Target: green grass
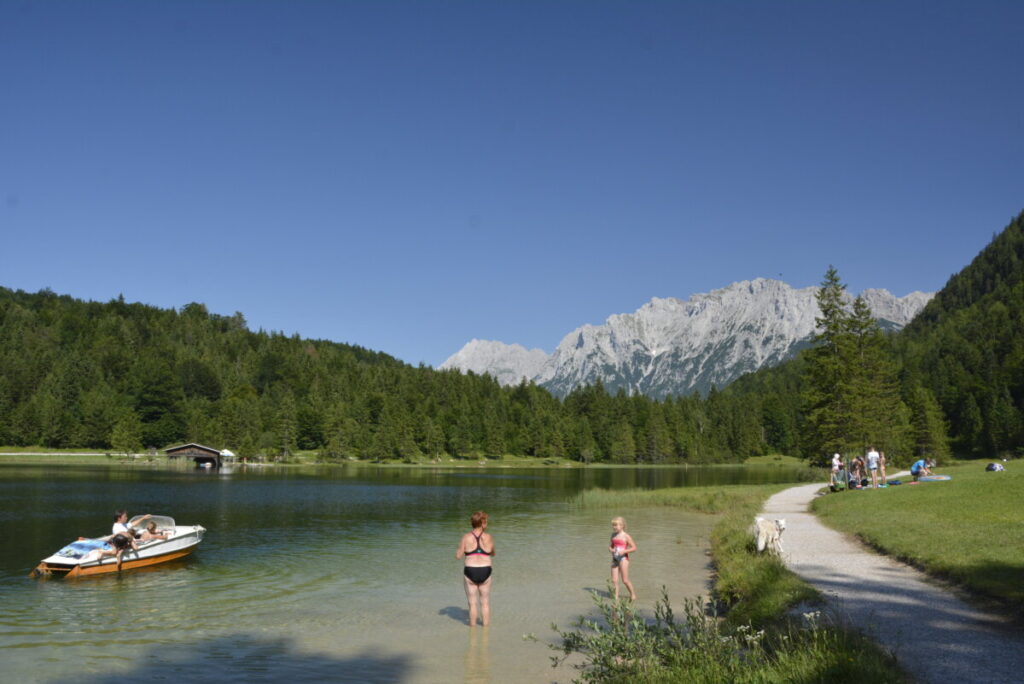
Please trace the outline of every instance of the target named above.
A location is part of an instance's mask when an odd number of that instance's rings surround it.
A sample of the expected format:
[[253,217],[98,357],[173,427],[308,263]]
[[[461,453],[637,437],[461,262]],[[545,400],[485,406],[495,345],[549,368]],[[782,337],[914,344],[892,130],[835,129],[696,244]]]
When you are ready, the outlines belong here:
[[812,508],[825,523],[839,530],[856,535],[870,545],[939,577],[951,580],[978,594],[1005,602],[1019,615],[1024,613],[1024,509],[1020,502],[1024,489],[1024,463],[1010,462],[1006,472],[985,472],[985,460],[968,464],[937,468],[936,473],[952,475],[952,481],[895,486],[886,489],[844,492],[817,498]]
[[658,624],[651,626],[641,620],[621,621],[608,620],[610,607],[597,601],[605,620],[580,620],[572,631],[560,632],[563,653],[577,652],[585,656],[583,680],[598,682],[866,682],[902,682],[906,680],[892,656],[862,635],[834,626],[809,625],[791,615],[793,608],[820,602],[820,594],[787,569],[777,557],[757,553],[750,525],[768,497],[792,484],[744,485],[617,491],[593,490],[579,494],[575,502],[582,507],[607,509],[650,506],[670,506],[720,516],[711,533],[711,548],[715,566],[714,591],[718,606],[725,610],[725,619],[703,619],[701,609],[687,602],[685,629],[664,624],[666,612],[671,619],[667,598],[659,606]]
[[599,595],[594,595],[600,618],[581,618],[567,631],[557,630],[560,644],[551,647],[561,653],[552,660],[559,662],[575,653],[584,655],[584,663],[575,665],[581,672],[581,681],[659,684],[694,683],[719,684],[723,682],[753,684],[802,682],[895,683],[905,681],[890,655],[881,654],[871,642],[860,636],[820,625],[820,614],[808,613],[802,625],[792,621],[785,628],[755,629],[748,625],[734,627],[707,612],[698,600],[685,600],[681,616],[674,613],[666,594],[656,604],[654,622],[635,612],[632,605],[624,599],[617,604]]
[[0,455],[15,453],[57,454],[103,454],[107,451],[97,449],[79,448],[51,448],[35,446],[0,446]]
[[[81,465],[144,464],[152,462],[145,456],[141,456],[137,459],[126,459],[123,454],[100,452],[91,453],[66,451],[58,452],[31,452],[27,449],[19,451],[11,450],[0,451],[0,464],[25,465]],[[154,462],[167,462],[166,457],[158,456]]]
[[718,514],[741,507],[753,516],[767,496],[793,485],[785,484],[767,485],[729,485],[667,488],[650,490],[641,489],[621,490],[590,489],[577,495],[575,503],[583,508],[609,508],[670,506],[701,513]]
[[813,589],[788,570],[778,558],[767,554],[756,554],[750,526],[767,497],[792,485],[788,484],[688,487],[647,490],[608,491],[599,489],[585,491],[577,496],[577,505],[589,508],[609,508],[669,506],[720,516],[711,533],[711,549],[715,567],[715,595],[728,609],[728,619],[737,624],[749,623],[757,626],[778,619],[791,607],[807,601],[816,601],[819,597]]
[[791,456],[779,454],[773,454],[771,455],[756,456],[748,458],[744,462],[745,465],[774,465],[797,466],[805,466],[807,462],[799,458]]

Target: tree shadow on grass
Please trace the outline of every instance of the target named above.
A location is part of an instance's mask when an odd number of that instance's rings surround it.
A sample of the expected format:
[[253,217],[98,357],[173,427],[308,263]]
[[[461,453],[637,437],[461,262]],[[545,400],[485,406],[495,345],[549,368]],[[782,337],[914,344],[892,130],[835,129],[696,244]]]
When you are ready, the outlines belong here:
[[[815,586],[822,590],[841,615],[894,653],[906,669],[924,680],[969,682],[982,681],[1019,681],[1024,667],[1024,636],[999,613],[981,610],[960,598],[958,588],[924,575],[884,572],[881,577],[867,578],[854,563],[848,570],[838,571],[830,565],[819,566],[804,565],[801,574],[809,573]],[[979,565],[978,570],[999,575],[1014,568],[988,563]]]
[[187,644],[175,643],[138,651],[136,666],[126,671],[76,677],[75,681],[85,684],[123,684],[160,681],[181,681],[206,683],[243,682],[402,682],[412,673],[413,658],[411,654],[383,654],[370,649],[356,656],[335,656],[300,651],[291,640],[283,638],[261,638],[245,634],[238,634]]

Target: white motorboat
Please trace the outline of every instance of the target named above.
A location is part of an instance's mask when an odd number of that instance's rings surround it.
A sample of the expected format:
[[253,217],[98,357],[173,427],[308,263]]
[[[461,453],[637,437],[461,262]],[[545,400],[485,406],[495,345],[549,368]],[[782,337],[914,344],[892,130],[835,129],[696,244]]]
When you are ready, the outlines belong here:
[[185,526],[176,524],[172,517],[159,515],[135,516],[128,524],[134,528],[155,521],[158,534],[166,535],[166,539],[136,540],[137,549],[126,549],[122,555],[121,567],[119,569],[115,555],[103,555],[104,551],[113,551],[113,546],[108,542],[109,537],[91,538],[79,538],[40,562],[33,572],[33,576],[44,576],[53,574],[76,577],[108,573],[148,566],[182,558],[191,553],[202,539],[205,528],[199,525]]

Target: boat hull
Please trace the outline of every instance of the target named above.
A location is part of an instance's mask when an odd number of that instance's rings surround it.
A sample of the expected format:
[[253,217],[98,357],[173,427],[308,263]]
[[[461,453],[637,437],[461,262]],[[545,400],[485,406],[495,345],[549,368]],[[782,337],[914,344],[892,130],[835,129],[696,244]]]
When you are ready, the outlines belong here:
[[50,576],[81,577],[108,574],[151,566],[176,560],[186,557],[197,547],[205,530],[200,525],[186,528],[179,527],[171,538],[150,543],[142,546],[137,550],[127,550],[122,555],[122,561],[119,568],[116,557],[110,556],[97,559],[88,555],[81,558],[70,558],[54,555],[42,560],[32,572],[33,577]]

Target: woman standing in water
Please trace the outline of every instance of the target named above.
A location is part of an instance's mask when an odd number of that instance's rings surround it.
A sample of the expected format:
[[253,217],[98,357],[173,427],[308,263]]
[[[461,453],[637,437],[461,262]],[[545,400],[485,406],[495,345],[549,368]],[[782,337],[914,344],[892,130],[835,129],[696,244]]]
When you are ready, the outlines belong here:
[[625,530],[626,523],[623,517],[614,517],[611,522],[613,530],[610,541],[609,550],[612,554],[611,573],[611,580],[613,585],[615,601],[619,599],[619,582],[620,576],[623,583],[629,591],[631,601],[636,601],[636,594],[628,575],[629,563],[629,553],[637,550],[634,540]]
[[456,559],[464,559],[464,585],[469,605],[469,626],[475,626],[477,622],[478,608],[484,626],[489,625],[490,617],[489,595],[492,581],[492,559],[495,554],[495,544],[492,536],[486,532],[488,517],[484,511],[477,511],[470,517],[472,531],[463,535],[456,553]]

